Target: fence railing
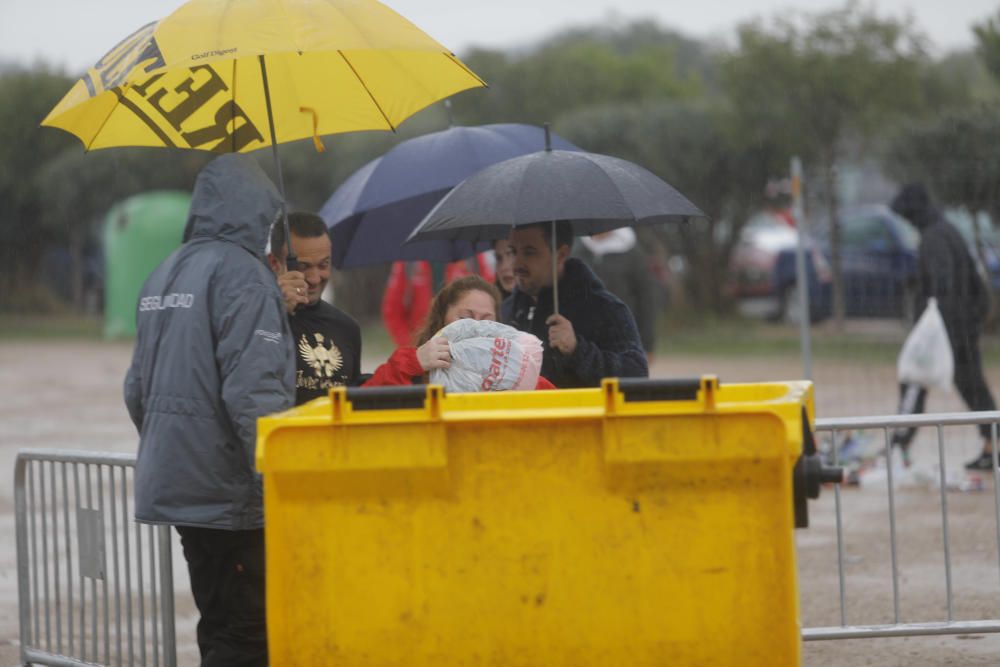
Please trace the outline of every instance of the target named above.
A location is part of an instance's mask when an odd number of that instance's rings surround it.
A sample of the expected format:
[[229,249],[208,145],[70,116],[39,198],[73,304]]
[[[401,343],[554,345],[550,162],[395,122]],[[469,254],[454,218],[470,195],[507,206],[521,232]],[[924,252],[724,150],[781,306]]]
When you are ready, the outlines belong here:
[[20,633],[22,663],[59,666],[80,665],[146,665],[176,667],[171,539],[169,527],[137,524],[132,517],[134,455],[41,449],[19,451],[15,467],[15,501]]
[[[57,450],[24,450],[18,454],[15,470],[15,504],[22,663],[60,666],[81,665],[176,665],[171,542],[169,527],[135,523],[131,508],[134,455]],[[887,452],[891,444],[891,432],[898,428],[919,427],[935,429],[937,446],[946,617],[936,621],[903,622],[900,601],[900,570],[897,551],[896,489],[892,464],[886,466],[893,623],[887,624],[848,623],[843,509],[840,485],[834,485],[840,625],[803,628],[802,636],[805,641],[835,639],[982,633],[1000,633],[1000,618],[956,620],[954,611],[953,568],[949,520],[944,427],[991,424],[993,448],[993,503],[999,573],[1000,569],[1000,470],[997,466],[998,412],[825,419],[816,421],[816,433],[831,435],[833,464],[839,464],[840,435],[853,431],[880,431]]]
[[937,441],[938,477],[943,553],[946,617],[934,622],[907,623],[902,620],[900,600],[900,571],[898,559],[896,498],[897,492],[892,464],[886,465],[889,533],[893,605],[893,624],[849,624],[847,613],[847,580],[845,575],[844,530],[843,509],[840,484],[834,485],[840,626],[804,628],[803,640],[813,640],[982,633],[1000,633],[1000,619],[955,620],[953,583],[952,550],[949,520],[947,481],[948,469],[945,453],[944,427],[990,424],[993,450],[993,496],[998,565],[1000,569],[1000,472],[998,465],[997,441],[1000,411],[988,412],[935,414],[854,418],[816,419],[815,429],[817,434],[830,433],[833,465],[840,464],[841,434],[853,431],[880,431],[885,452],[891,452],[891,432],[896,429],[915,427],[933,428]]

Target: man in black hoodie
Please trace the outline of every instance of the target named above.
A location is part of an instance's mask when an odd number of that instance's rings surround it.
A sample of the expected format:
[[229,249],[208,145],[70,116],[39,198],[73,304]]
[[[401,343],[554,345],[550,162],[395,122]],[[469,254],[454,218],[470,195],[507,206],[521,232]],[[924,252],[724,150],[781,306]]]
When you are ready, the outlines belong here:
[[572,241],[572,229],[567,221],[556,223],[556,270],[558,277],[559,314],[554,314],[553,292],[552,223],[541,223],[515,227],[509,239],[514,255],[515,289],[502,306],[503,320],[519,329],[536,335],[544,344],[542,375],[559,388],[598,386],[604,377],[648,377],[648,364],[633,316],[625,304],[607,290],[589,267],[579,259],[569,257]]
[[[947,331],[954,357],[954,384],[970,409],[976,411],[995,410],[995,402],[984,378],[979,347],[979,338],[982,322],[988,310],[988,296],[968,247],[958,230],[948,222],[934,205],[925,186],[919,182],[904,185],[891,204],[892,210],[913,224],[921,234],[918,263],[919,302],[917,312],[923,312],[929,297],[935,297]],[[992,469],[991,425],[985,423],[979,427],[983,440],[983,453],[965,466],[971,470],[988,470]],[[916,399],[909,412],[922,412],[927,390],[920,388]],[[896,442],[906,447],[914,432],[910,430],[893,437]]]
[[292,248],[298,259],[298,269],[289,272],[286,266],[287,250],[283,225],[280,220],[273,226],[270,239],[271,251],[268,256],[270,266],[278,277],[278,284],[284,297],[295,348],[296,364],[296,406],[328,394],[331,387],[357,385],[360,377],[361,338],[359,325],[353,318],[321,298],[331,274],[331,243],[325,222],[313,213],[295,212],[289,215]]

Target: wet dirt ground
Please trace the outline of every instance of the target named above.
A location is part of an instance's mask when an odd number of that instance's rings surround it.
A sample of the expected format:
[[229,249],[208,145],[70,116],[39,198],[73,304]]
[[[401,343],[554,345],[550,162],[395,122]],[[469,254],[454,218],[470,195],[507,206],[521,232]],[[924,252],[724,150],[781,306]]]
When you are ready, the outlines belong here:
[[[37,342],[0,342],[0,472],[0,534],[11,537],[0,541],[0,666],[19,663],[16,561],[15,557],[12,466],[18,449],[47,447],[134,452],[137,438],[121,401],[121,383],[132,351],[129,343],[41,341]],[[888,501],[885,487],[875,484],[844,488],[841,494],[844,537],[846,618],[849,624],[890,623],[894,618]],[[940,493],[927,478],[903,485],[896,495],[899,616],[905,622],[945,620],[947,614]],[[1000,618],[1000,567],[992,481],[986,478],[983,491],[947,493],[952,565],[953,617],[957,619]],[[1000,634],[805,642],[802,663],[808,667],[843,665],[919,666],[1000,664]],[[838,626],[841,620],[834,494],[829,487],[810,507],[811,528],[797,532],[802,626],[806,627]],[[891,413],[895,404],[894,366],[891,359],[885,363],[820,361],[815,367],[818,417]],[[686,377],[713,371],[726,382],[791,380],[801,375],[798,358],[663,357],[653,365],[653,376]],[[179,545],[175,545],[176,607],[179,665],[197,664],[194,630],[196,619]],[[971,427],[945,430],[948,469],[958,469],[980,446]],[[915,467],[929,469],[936,463],[936,443],[932,433],[922,433],[914,448]],[[941,411],[964,409],[956,396],[933,397],[932,408]],[[1000,389],[1000,367],[987,369],[992,386]],[[370,371],[380,359],[366,358],[364,368]],[[741,631],[737,620],[732,631]]]

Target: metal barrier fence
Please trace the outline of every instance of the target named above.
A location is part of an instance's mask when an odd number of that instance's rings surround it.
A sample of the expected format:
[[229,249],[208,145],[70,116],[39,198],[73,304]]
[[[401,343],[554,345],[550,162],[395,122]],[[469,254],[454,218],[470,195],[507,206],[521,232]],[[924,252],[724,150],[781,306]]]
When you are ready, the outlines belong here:
[[886,464],[893,604],[893,623],[873,625],[849,624],[847,616],[847,591],[845,574],[844,525],[840,484],[834,485],[836,520],[840,618],[840,626],[804,628],[802,635],[805,641],[836,639],[990,633],[1000,633],[1000,619],[972,620],[955,620],[954,608],[952,556],[948,509],[947,472],[943,431],[945,427],[990,424],[993,456],[994,505],[998,564],[1000,568],[1000,471],[998,467],[997,439],[1000,411],[991,412],[935,414],[861,418],[816,419],[816,434],[829,433],[832,437],[832,460],[835,466],[840,463],[841,434],[851,431],[881,430],[885,453],[891,451],[891,432],[896,428],[929,427],[936,431],[943,554],[947,618],[933,622],[906,623],[901,620],[900,597],[900,572],[897,550],[896,489],[892,464]]
[[[22,450],[18,455],[15,470],[15,499],[22,663],[61,666],[92,665],[176,665],[170,527],[137,524],[131,517],[133,455],[55,450]],[[1000,619],[955,620],[947,487],[947,468],[943,431],[947,427],[990,424],[993,444],[994,517],[998,564],[1000,569],[1000,475],[997,446],[1000,411],[994,412],[827,419],[816,420],[816,433],[832,435],[832,463],[840,464],[840,435],[849,431],[881,431],[886,451],[891,449],[891,433],[895,428],[928,427],[936,431],[947,618],[931,622],[907,623],[902,620],[900,604],[900,571],[897,554],[896,490],[892,465],[886,466],[893,605],[893,624],[848,624],[841,485],[834,485],[840,622],[838,626],[803,628],[804,641],[839,639],[986,633],[1000,633]]]
[[171,537],[169,527],[138,524],[130,516],[135,455],[40,449],[19,451],[15,467],[15,500],[21,663],[59,666],[86,665],[176,665]]

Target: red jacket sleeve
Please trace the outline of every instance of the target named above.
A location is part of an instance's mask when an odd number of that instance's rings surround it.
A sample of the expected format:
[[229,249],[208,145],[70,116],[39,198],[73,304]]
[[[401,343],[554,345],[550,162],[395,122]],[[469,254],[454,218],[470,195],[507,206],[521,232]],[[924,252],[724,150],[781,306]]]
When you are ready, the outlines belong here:
[[556,389],[555,385],[548,380],[544,376],[539,376],[538,381],[535,388],[537,390],[543,390]]
[[366,387],[385,386],[412,385],[414,377],[423,375],[424,371],[417,360],[416,347],[399,347],[386,362],[378,367],[370,379],[365,382],[362,386]]
[[410,344],[410,333],[408,323],[408,313],[406,293],[408,288],[408,280],[405,262],[394,262],[391,271],[382,299],[382,316],[385,327],[397,345],[404,346]]
[[495,273],[492,266],[486,256],[487,252],[493,252],[491,251],[486,251],[477,255],[477,259],[479,271],[479,275],[491,284],[495,282]]

